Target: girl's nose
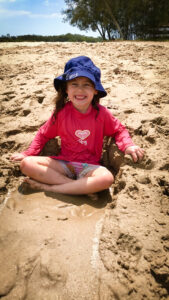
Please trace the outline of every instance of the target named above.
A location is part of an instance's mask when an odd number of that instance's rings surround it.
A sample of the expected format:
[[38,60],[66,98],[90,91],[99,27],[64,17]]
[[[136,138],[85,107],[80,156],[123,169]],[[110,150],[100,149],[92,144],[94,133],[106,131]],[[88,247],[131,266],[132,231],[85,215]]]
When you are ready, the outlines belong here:
[[82,85],[78,85],[77,88],[79,90],[83,90],[84,88],[84,86]]

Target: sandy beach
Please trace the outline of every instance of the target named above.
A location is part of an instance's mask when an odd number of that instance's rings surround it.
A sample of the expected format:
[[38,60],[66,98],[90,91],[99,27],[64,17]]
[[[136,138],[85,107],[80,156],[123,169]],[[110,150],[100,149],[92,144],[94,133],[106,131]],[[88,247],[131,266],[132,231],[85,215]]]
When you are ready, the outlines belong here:
[[[78,43],[0,43],[0,50],[0,158],[0,277],[0,298],[4,300],[161,300],[169,299],[169,174],[168,138],[169,126],[169,42],[137,42],[125,41],[127,42]],[[102,161],[115,175],[115,182],[110,191],[100,192],[98,202],[94,202],[86,196],[70,196],[37,191],[22,183],[23,177],[19,169],[19,163],[10,162],[10,156],[27,148],[39,127],[49,118],[54,107],[53,99],[55,95],[53,79],[63,73],[64,65],[69,59],[79,55],[88,55],[102,71],[102,83],[108,94],[100,103],[109,108],[112,112],[128,129],[135,143],[145,149],[145,156],[142,162],[134,163],[117,149],[113,139],[106,139],[104,148]],[[41,155],[53,155],[59,152],[59,141],[55,139],[48,142]]]

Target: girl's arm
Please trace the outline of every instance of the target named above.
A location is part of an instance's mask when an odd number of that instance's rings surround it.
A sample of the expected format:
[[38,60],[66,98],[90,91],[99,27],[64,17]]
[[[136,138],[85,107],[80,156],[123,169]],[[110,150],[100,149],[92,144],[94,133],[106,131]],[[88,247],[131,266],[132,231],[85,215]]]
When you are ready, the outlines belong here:
[[128,131],[125,126],[121,124],[121,122],[112,115],[110,111],[107,111],[107,116],[105,120],[105,131],[107,134],[105,135],[111,136],[115,138],[115,141],[119,149],[120,150],[126,154],[132,155],[131,156],[134,162],[138,162],[137,161],[142,159],[144,155],[144,150],[138,146],[134,144]]

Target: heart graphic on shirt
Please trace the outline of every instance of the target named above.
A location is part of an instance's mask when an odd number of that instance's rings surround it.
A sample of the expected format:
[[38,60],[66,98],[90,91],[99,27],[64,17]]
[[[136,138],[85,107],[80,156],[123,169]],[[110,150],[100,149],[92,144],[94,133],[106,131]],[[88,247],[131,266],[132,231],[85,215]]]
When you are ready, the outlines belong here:
[[76,130],[75,135],[82,140],[86,139],[90,134],[90,131],[88,130]]

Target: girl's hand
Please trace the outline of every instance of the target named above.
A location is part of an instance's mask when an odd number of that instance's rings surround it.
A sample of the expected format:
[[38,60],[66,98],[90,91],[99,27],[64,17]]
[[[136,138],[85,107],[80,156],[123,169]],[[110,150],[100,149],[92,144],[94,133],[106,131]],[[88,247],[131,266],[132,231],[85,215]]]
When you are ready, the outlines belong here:
[[27,156],[22,153],[15,153],[11,156],[10,160],[15,161],[21,161]]
[[126,154],[132,155],[131,156],[134,162],[137,162],[138,160],[142,160],[142,159],[144,155],[144,150],[138,146],[134,145],[136,146],[130,146],[126,148],[125,153]]

